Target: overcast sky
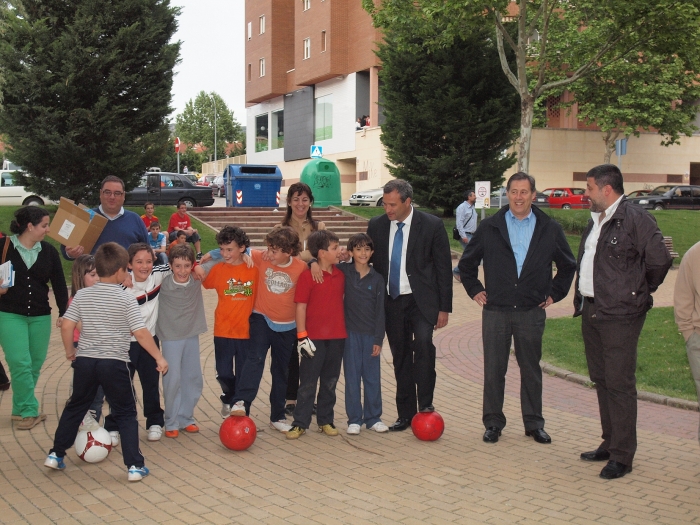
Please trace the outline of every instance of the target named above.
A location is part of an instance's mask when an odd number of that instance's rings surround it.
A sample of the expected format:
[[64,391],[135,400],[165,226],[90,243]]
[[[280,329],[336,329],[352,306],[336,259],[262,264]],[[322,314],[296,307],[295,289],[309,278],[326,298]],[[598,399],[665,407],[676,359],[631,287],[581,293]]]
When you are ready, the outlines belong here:
[[187,102],[195,97],[202,90],[209,92],[215,91],[221,96],[241,124],[245,126],[245,86],[244,82],[245,42],[244,0],[171,0],[171,4],[183,8],[178,20],[180,28],[173,39],[182,41],[180,57],[182,61],[175,69],[172,104],[174,108],[171,118],[182,112]]

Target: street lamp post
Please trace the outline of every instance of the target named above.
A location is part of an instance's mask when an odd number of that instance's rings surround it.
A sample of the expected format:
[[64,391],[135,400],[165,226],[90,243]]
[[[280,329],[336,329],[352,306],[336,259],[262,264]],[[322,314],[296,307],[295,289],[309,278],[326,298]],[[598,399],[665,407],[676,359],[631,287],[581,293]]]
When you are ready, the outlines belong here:
[[214,117],[214,160],[216,164],[217,158],[217,112],[216,103],[215,99],[213,95],[210,95],[212,99],[214,106],[214,112],[215,110]]

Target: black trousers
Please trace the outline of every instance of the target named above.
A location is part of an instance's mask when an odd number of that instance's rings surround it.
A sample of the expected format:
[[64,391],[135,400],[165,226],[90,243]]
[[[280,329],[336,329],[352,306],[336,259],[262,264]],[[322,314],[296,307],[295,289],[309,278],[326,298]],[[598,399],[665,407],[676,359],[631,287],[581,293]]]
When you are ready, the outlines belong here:
[[482,317],[482,332],[484,352],[483,422],[486,428],[490,427],[505,428],[506,418],[503,412],[505,382],[512,339],[514,343],[516,359],[519,365],[521,378],[520,395],[522,417],[525,429],[530,430],[544,428],[544,419],[542,415],[542,373],[540,365],[542,343],[546,314],[544,309],[537,307],[525,311],[483,310]]
[[[160,403],[160,392],[159,388],[160,376],[160,372],[156,368],[157,365],[155,360],[147,351],[143,349],[139,343],[134,341],[130,343],[129,356],[131,361],[129,364],[130,375],[132,380],[137,371],[142,386],[144,414],[146,418],[146,428],[150,428],[153,425],[164,427],[164,411]],[[110,408],[110,414],[105,417],[104,428],[109,431],[117,431],[117,426]],[[106,391],[105,396],[111,407],[111,401]],[[157,336],[154,336],[154,340],[157,346],[159,343]]]
[[61,416],[55,435],[53,448],[49,451],[62,458],[73,444],[84,416],[94,399],[99,385],[102,385],[105,395],[110,401],[111,415],[120,434],[124,464],[128,467],[133,466],[140,467],[144,466],[144,459],[139,448],[138,423],[136,416],[136,403],[128,363],[113,359],[78,357],[74,362],[73,393]]
[[286,400],[296,400],[297,398],[299,386],[299,370],[300,364],[299,360],[300,358],[297,347],[297,342],[295,339],[291,354],[288,369],[288,378],[286,394]]
[[385,299],[385,323],[387,337],[392,354],[396,381],[396,403],[399,418],[411,419],[419,409],[432,405],[436,378],[435,366],[436,350],[432,340],[434,325],[423,316],[417,305],[413,294],[406,294],[393,299],[387,295]]
[[2,363],[0,363],[0,385],[3,384],[9,383],[10,381],[7,375],[4,367]]
[[610,459],[631,466],[637,447],[636,429],[637,413],[636,368],[638,339],[646,318],[646,313],[630,318],[599,321],[596,316],[596,305],[584,300],[582,320],[582,333],[590,378],[596,386],[602,430],[602,443],[599,447],[610,452]]

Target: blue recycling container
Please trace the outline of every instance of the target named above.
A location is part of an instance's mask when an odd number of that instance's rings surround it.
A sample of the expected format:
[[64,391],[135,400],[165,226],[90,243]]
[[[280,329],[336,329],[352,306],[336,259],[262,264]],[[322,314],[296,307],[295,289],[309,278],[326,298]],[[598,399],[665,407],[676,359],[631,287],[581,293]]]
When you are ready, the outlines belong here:
[[226,186],[226,201],[228,207],[278,207],[282,180],[282,175],[279,167],[272,165],[228,164],[224,171],[224,182]]

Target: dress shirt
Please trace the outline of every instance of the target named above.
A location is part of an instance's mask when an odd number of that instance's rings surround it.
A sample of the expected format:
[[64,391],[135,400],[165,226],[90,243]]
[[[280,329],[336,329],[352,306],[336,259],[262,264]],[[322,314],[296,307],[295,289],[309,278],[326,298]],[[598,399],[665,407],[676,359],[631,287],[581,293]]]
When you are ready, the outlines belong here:
[[475,232],[477,225],[477,218],[474,206],[465,201],[457,207],[456,214],[456,225],[460,234],[461,238],[467,237],[466,233],[471,234]]
[[509,209],[505,215],[509,238],[515,257],[518,277],[520,277],[521,272],[529,247],[536,224],[536,218],[531,208],[529,213],[525,218],[521,220],[515,217]]
[[124,215],[124,211],[125,211],[123,207],[120,208],[120,210],[118,214],[114,216],[109,216],[104,210],[102,206],[100,204],[99,209],[100,213],[111,221],[115,220],[123,215]]
[[593,277],[594,269],[594,260],[598,241],[602,226],[610,220],[622,199],[622,194],[614,203],[605,210],[605,217],[600,221],[601,212],[591,212],[591,217],[593,221],[593,226],[586,240],[584,250],[579,269],[579,292],[585,297],[594,297],[594,281]]
[[[406,271],[406,256],[411,224],[413,215],[413,207],[411,207],[411,211],[408,217],[402,221],[404,225],[402,229],[403,237],[400,277],[400,294],[403,295],[412,293],[409,280]],[[397,224],[399,221],[393,220],[395,221],[391,221],[389,243],[389,250],[388,259],[390,262],[393,250],[393,244],[395,235],[398,229]],[[387,293],[389,290],[388,278],[387,280]]]

